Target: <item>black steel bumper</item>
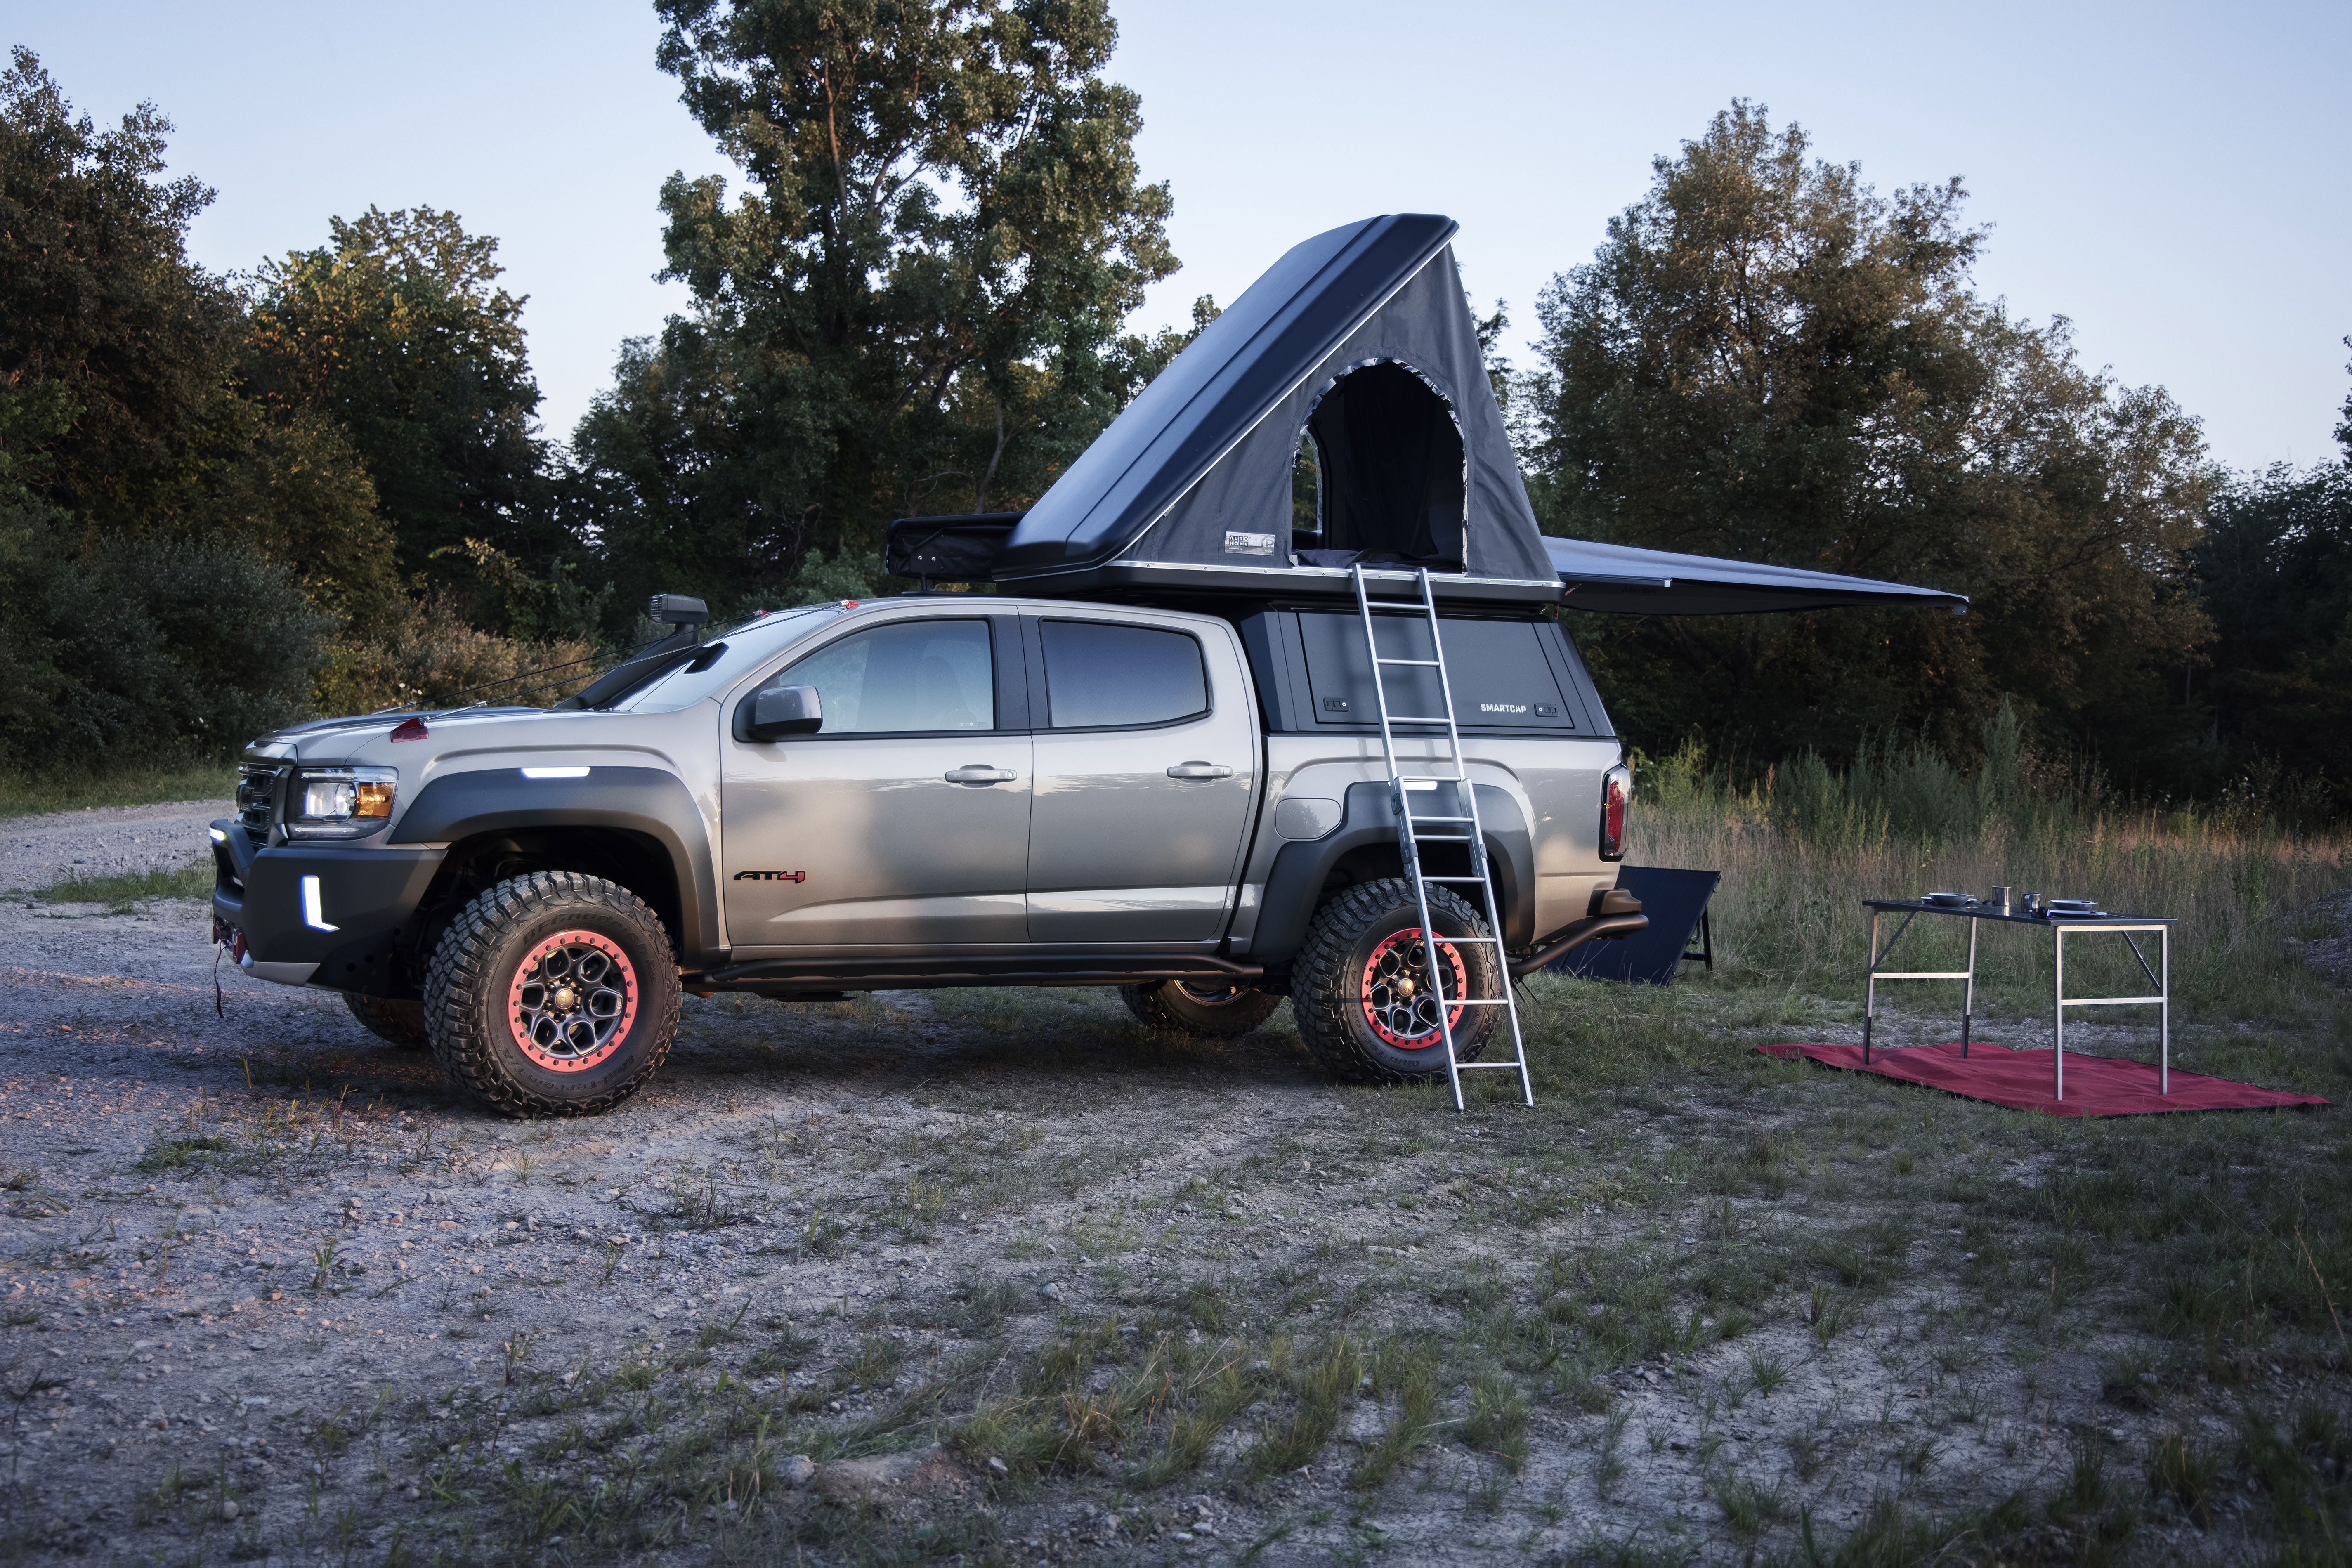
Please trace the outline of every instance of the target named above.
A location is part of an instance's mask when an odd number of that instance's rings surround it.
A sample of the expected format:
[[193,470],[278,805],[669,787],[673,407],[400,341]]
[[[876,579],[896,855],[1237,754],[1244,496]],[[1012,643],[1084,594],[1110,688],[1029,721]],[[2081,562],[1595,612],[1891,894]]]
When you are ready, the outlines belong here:
[[258,848],[239,822],[225,820],[213,823],[216,880],[212,900],[215,918],[244,935],[243,967],[261,979],[382,995],[406,995],[409,990],[394,973],[393,958],[446,852],[439,848],[306,844]]

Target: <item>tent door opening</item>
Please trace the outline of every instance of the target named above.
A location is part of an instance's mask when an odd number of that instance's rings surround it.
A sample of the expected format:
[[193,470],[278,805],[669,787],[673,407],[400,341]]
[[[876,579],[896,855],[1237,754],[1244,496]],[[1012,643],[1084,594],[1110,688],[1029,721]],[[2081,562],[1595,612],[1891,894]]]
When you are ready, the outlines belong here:
[[1402,364],[1383,362],[1348,372],[1320,400],[1308,419],[1293,486],[1294,545],[1312,565],[1402,563],[1456,572],[1463,568],[1465,503],[1464,444],[1450,406],[1429,384]]

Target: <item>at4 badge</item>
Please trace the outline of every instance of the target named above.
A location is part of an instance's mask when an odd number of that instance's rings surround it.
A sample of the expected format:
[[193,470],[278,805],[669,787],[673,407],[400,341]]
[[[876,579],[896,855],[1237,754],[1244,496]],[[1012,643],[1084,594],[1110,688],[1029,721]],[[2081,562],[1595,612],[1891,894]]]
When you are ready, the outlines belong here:
[[738,880],[804,882],[806,873],[803,870],[780,871],[776,870],[746,870],[736,873],[732,879]]

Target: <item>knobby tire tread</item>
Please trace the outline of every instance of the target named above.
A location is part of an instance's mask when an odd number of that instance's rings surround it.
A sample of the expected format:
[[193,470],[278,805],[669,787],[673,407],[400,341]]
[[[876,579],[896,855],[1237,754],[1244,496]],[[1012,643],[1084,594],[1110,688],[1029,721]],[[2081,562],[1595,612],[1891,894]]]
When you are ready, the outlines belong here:
[[425,1004],[432,1051],[442,1070],[469,1093],[501,1114],[513,1117],[597,1115],[630,1099],[659,1069],[674,1044],[682,993],[674,966],[646,965],[654,973],[639,974],[639,1013],[631,1030],[653,1029],[636,1072],[604,1094],[581,1100],[555,1101],[530,1093],[499,1070],[500,1051],[512,1047],[484,1034],[484,986],[499,986],[490,961],[502,938],[516,926],[562,905],[594,907],[639,926],[656,952],[667,955],[670,943],[657,916],[635,894],[616,884],[575,872],[537,872],[499,882],[464,908],[442,936],[429,966]]
[[1280,995],[1245,990],[1244,998],[1198,1016],[1186,1016],[1169,996],[1175,987],[1171,981],[1142,985],[1123,985],[1118,988],[1123,1002],[1138,1019],[1151,1028],[1207,1038],[1238,1039],[1258,1030],[1280,1006]]
[[430,1043],[421,1003],[404,1003],[347,992],[341,994],[348,1011],[362,1028],[398,1049],[428,1050]]

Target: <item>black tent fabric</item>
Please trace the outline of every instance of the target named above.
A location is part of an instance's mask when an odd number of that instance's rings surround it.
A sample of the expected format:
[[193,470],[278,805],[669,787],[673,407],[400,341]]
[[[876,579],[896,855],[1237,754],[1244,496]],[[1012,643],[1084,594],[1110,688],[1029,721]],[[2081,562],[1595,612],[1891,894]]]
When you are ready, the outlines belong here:
[[1609,613],[1662,616],[1741,614],[1867,605],[1939,605],[1965,615],[1969,600],[1962,595],[1887,582],[1710,557],[1547,536],[1542,544],[1564,588],[1563,608]]
[[994,563],[994,579],[1052,593],[1118,579],[1114,567],[1146,563],[1257,572],[1295,570],[1291,484],[1301,437],[1313,432],[1319,448],[1326,530],[1312,547],[1347,556],[1427,564],[1479,577],[1549,584],[1554,578],[1490,384],[1448,242],[1458,226],[1438,215],[1387,215],[1325,233],[1295,247],[1200,334],[1025,514]]

